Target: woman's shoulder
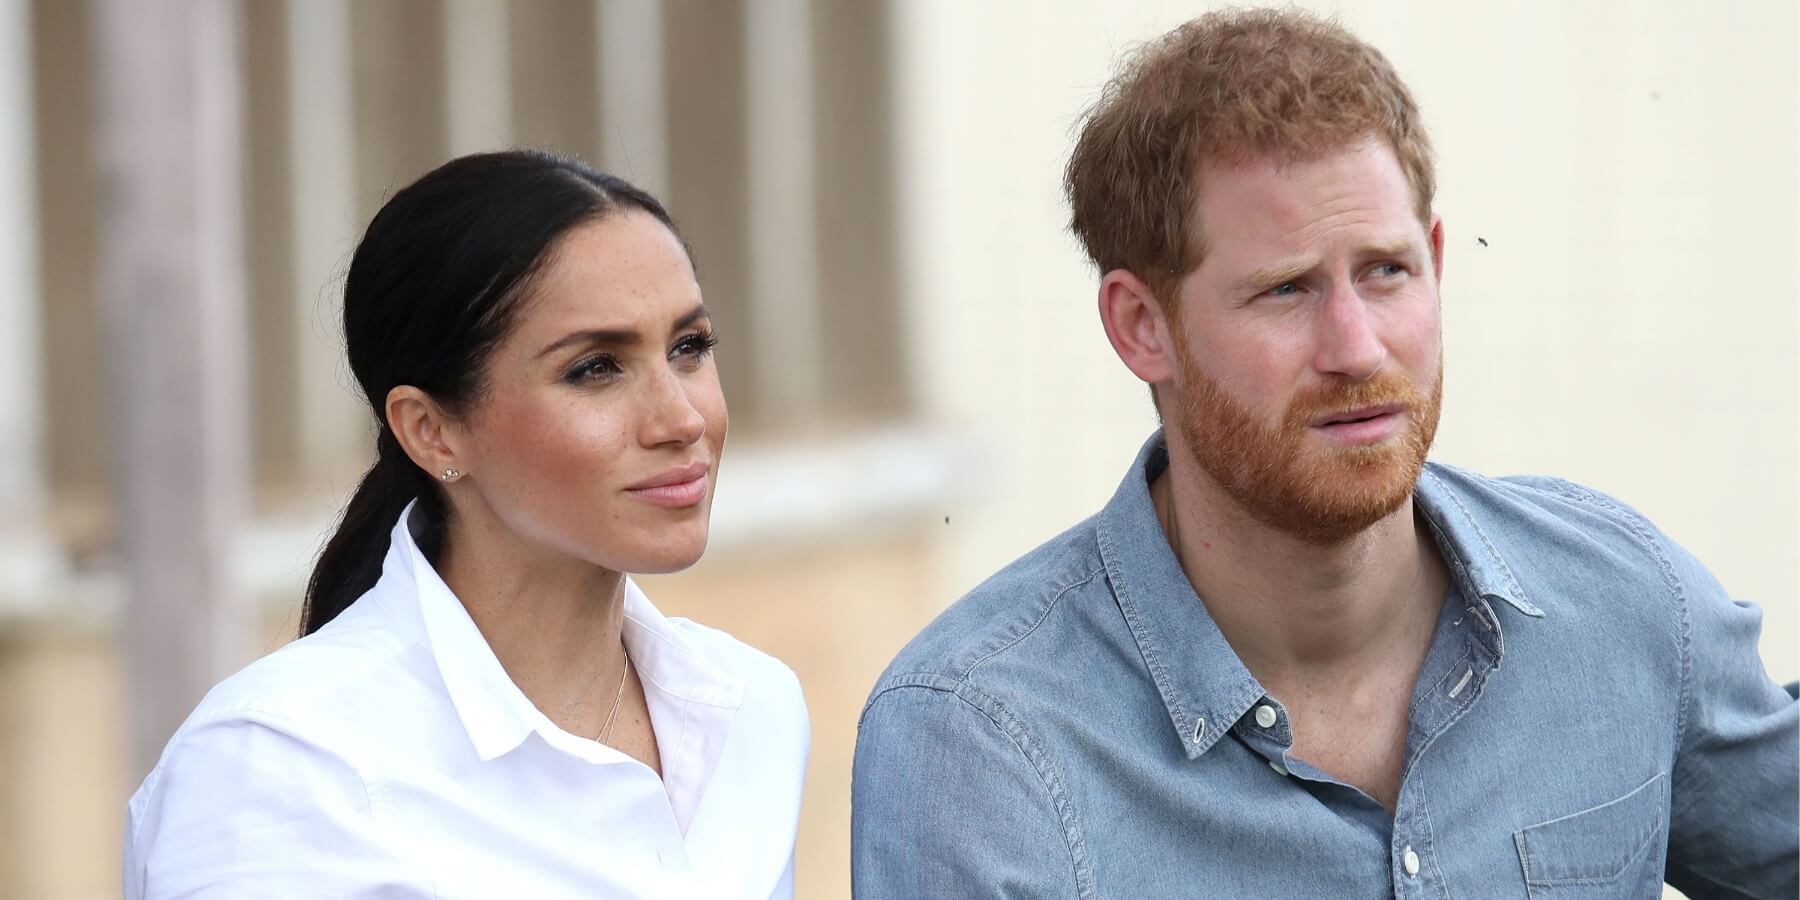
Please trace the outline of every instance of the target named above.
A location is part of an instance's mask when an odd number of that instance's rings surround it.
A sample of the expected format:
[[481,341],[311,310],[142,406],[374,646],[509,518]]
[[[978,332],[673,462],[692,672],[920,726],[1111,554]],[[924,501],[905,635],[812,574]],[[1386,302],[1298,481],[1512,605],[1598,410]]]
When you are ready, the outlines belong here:
[[[286,731],[356,726],[369,719],[380,721],[382,706],[405,700],[398,696],[422,674],[414,660],[414,642],[390,627],[375,604],[359,602],[315,633],[290,641],[221,681],[202,699],[176,736],[200,727],[235,720],[285,723]],[[379,685],[389,690],[371,690]]]

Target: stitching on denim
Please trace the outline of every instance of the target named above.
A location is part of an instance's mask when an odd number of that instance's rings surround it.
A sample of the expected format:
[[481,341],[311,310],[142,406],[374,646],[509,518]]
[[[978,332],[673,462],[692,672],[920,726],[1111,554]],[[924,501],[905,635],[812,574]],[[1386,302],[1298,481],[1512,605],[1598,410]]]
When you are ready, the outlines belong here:
[[[1458,590],[1469,597],[1479,597],[1480,593],[1470,578],[1468,571],[1469,567],[1457,548],[1448,538],[1444,530],[1436,519],[1427,512],[1420,510],[1434,538],[1434,545],[1449,562]],[[1436,475],[1426,471],[1428,475],[1442,487],[1443,483]]]
[[[1117,554],[1107,529],[1101,526],[1096,532],[1101,548],[1102,562],[1109,576],[1119,606],[1126,619],[1160,694],[1168,705],[1183,746],[1189,745],[1191,741],[1187,733],[1187,718],[1180,699],[1170,686],[1169,678],[1154,644],[1154,640],[1145,628],[1137,611],[1137,600],[1130,596],[1124,581],[1120,578],[1114,562]],[[1214,734],[1221,734],[1226,730],[1223,722],[1214,730]]]
[[[1444,900],[1452,900],[1448,890],[1448,885],[1440,866],[1436,862],[1437,855],[1434,848],[1434,837],[1428,807],[1424,800],[1419,800],[1416,805],[1423,824],[1423,845],[1425,849],[1425,858],[1435,876],[1438,896]],[[1419,785],[1419,791],[1422,796],[1429,796],[1429,786],[1424,776],[1415,776],[1415,780]],[[1405,784],[1405,775],[1401,783]]]
[[[1616,864],[1616,870],[1612,874],[1572,877],[1557,877],[1550,871],[1540,874],[1535,883],[1541,887],[1589,884],[1607,884],[1615,882],[1629,870],[1655,842],[1655,837],[1665,829],[1661,814],[1652,816],[1642,836],[1632,838],[1637,845]],[[1669,794],[1668,777],[1660,771],[1656,776],[1623,796],[1570,814],[1515,830],[1515,841],[1523,858],[1526,853],[1527,833],[1553,824],[1581,817],[1625,802],[1634,798],[1653,784],[1657,785],[1656,796],[1666,804]],[[1533,882],[1527,871],[1528,888]]]
[[1525,597],[1522,588],[1518,583],[1511,570],[1506,564],[1479,523],[1452,489],[1448,487],[1438,475],[1427,470],[1426,475],[1436,483],[1444,495],[1461,513],[1471,528],[1479,538],[1483,546],[1504,575],[1507,582],[1517,596],[1529,605],[1535,606]]
[[1519,857],[1528,900],[1534,900],[1535,896],[1534,885],[1529,848],[1524,838],[1523,829],[1513,831],[1515,846]]
[[1047,618],[1064,595],[1075,588],[1088,584],[1101,570],[1096,567],[1079,580],[1057,589],[1035,619],[1021,632],[1009,639],[1002,639],[998,645],[969,663],[958,676],[958,683],[966,682],[978,666],[995,656],[1011,648],[1034,632]]
[[[1439,677],[1426,696],[1435,696],[1439,690],[1450,678],[1452,674],[1460,674],[1458,670],[1463,669],[1473,672],[1473,654],[1465,647],[1457,661],[1445,670],[1445,674]],[[1409,721],[1415,720],[1420,709],[1422,698],[1415,698],[1409,706]],[[1460,699],[1461,695],[1456,698],[1449,698],[1446,694],[1446,699],[1455,700]],[[1475,680],[1471,676],[1471,683]]]
[[1044,786],[1058,817],[1069,856],[1078,896],[1082,900],[1093,900],[1096,896],[1093,874],[1072,800],[1054,763],[1033,738],[1025,725],[996,698],[964,681],[948,693],[982,714],[1005,734],[1030,765]]
[[1618,523],[1632,533],[1656,561],[1677,616],[1677,644],[1679,653],[1681,685],[1674,736],[1674,751],[1679,754],[1684,738],[1692,690],[1691,623],[1689,607],[1683,584],[1676,574],[1673,565],[1644,517],[1605,496],[1560,479],[1549,479],[1550,490],[1566,498],[1584,502],[1612,514]]
[[859,713],[858,728],[860,732],[869,710],[880,697],[897,689],[909,687],[921,687],[935,690],[952,691],[959,682],[954,679],[928,672],[912,672],[910,673],[892,673],[883,678],[872,691]]

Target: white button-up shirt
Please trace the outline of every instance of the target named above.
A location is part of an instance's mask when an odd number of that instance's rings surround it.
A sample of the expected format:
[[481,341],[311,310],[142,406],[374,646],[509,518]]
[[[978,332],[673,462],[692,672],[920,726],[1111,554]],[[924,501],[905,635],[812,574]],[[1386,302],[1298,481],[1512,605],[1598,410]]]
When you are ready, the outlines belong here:
[[401,515],[378,584],[328,625],[258,661],[213,689],[178,731],[129,804],[122,868],[126,898],[464,897],[791,898],[793,853],[810,728],[799,684],[786,666],[718,631],[661,615],[634,584],[626,585],[624,641],[642,682],[661,757],[663,777],[621,752],[560,729],[530,702],[508,676],[466,611],[412,541]]

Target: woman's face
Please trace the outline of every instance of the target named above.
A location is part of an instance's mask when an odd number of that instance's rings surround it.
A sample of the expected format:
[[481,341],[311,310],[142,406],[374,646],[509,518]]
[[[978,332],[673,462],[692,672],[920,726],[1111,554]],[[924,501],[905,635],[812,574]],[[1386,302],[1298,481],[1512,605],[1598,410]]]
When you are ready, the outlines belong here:
[[617,572],[660,573],[683,569],[698,560],[707,542],[710,506],[728,418],[712,352],[712,330],[690,262],[680,241],[653,216],[633,209],[573,229],[558,242],[529,290],[516,324],[488,361],[485,391],[460,422],[465,498],[480,504],[528,547],[560,553]]

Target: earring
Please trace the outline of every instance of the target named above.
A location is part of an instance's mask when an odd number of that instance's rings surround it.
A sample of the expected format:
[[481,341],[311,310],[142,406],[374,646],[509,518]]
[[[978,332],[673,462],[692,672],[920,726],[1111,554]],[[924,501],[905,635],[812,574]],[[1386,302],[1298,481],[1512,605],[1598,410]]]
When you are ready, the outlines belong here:
[[441,480],[448,482],[459,477],[461,473],[456,468],[446,468],[440,476]]

